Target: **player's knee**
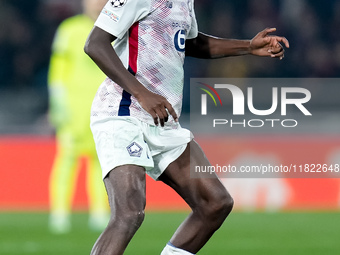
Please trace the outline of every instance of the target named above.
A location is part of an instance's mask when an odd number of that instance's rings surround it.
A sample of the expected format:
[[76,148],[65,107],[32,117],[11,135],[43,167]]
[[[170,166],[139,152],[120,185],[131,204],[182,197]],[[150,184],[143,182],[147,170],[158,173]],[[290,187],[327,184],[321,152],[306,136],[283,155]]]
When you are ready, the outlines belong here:
[[122,221],[132,226],[134,226],[138,229],[144,220],[145,215],[144,210],[133,210],[135,211],[126,212],[120,217],[120,221]]
[[134,210],[130,211],[124,211],[126,212],[120,214],[118,213],[113,217],[110,220],[108,227],[111,228],[117,228],[117,226],[122,229],[126,228],[132,230],[132,229],[136,230],[140,227],[144,220],[145,215],[144,210]]
[[222,207],[223,207],[222,211],[227,215],[231,212],[234,205],[234,201],[232,197],[231,197],[229,193],[227,193],[223,199],[222,202]]
[[214,194],[207,202],[203,208],[204,208],[204,214],[206,218],[212,221],[217,222],[222,221],[228,216],[231,211],[233,207],[234,202],[232,198],[229,193],[226,191],[224,192],[219,192]]
[[233,207],[234,202],[232,198],[229,194],[230,193],[225,192],[224,194],[221,194],[213,201],[211,211],[212,209],[212,214],[222,218],[226,218],[231,211]]
[[139,228],[143,222],[145,217],[145,213],[143,209],[142,211],[135,212],[135,214],[133,216],[133,221],[136,227]]

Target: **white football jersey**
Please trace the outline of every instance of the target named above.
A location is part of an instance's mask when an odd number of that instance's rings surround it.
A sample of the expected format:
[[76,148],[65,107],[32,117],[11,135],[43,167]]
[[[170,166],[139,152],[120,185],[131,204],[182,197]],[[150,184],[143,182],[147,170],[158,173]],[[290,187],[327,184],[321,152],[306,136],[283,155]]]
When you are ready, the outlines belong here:
[[[107,3],[96,21],[96,26],[117,37],[113,47],[125,67],[149,90],[166,98],[172,105],[178,116],[180,115],[182,106],[184,72],[183,67],[185,55],[185,40],[197,37],[198,33],[197,24],[193,8],[193,0],[112,0]],[[150,124],[154,124],[152,117],[140,105],[137,100],[108,77],[99,87],[92,106],[92,116],[132,116]],[[167,125],[171,125],[174,119],[170,117]]]

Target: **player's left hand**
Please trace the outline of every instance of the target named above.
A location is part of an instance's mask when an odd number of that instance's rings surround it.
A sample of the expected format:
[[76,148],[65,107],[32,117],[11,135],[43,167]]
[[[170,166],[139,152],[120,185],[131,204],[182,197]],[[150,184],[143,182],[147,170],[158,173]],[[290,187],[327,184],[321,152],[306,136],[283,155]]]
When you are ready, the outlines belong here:
[[268,35],[271,33],[277,30],[275,29],[277,28],[266,28],[266,29],[258,33],[250,42],[250,53],[257,56],[269,56],[273,58],[279,58],[281,61],[284,57],[284,49],[281,43],[285,45],[285,47],[289,48],[289,44],[288,40],[284,37],[277,36],[273,35]]

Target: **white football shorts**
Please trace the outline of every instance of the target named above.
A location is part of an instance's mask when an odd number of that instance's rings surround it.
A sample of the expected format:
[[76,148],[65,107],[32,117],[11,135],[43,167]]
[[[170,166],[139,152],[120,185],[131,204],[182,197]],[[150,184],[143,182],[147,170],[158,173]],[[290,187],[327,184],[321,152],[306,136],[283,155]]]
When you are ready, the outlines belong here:
[[127,116],[116,116],[104,117],[91,116],[91,128],[95,142],[98,156],[102,170],[103,180],[111,170],[119,166],[131,164],[141,166],[145,168],[147,174],[155,180],[157,180],[167,167],[183,153],[186,148],[188,143],[193,139],[192,133],[188,130],[181,127],[179,123],[171,127],[163,127],[150,125],[133,117]]

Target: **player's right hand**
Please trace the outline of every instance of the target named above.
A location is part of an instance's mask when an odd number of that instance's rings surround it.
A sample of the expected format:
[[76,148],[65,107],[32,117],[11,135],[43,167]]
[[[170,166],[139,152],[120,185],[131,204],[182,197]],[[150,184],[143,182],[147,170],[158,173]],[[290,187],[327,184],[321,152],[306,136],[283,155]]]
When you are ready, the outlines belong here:
[[164,97],[146,90],[145,92],[139,95],[137,99],[139,103],[142,107],[145,110],[151,115],[154,120],[155,125],[158,126],[159,124],[163,127],[164,127],[164,123],[168,121],[168,119],[169,113],[177,123],[178,117],[175,111],[170,103]]

